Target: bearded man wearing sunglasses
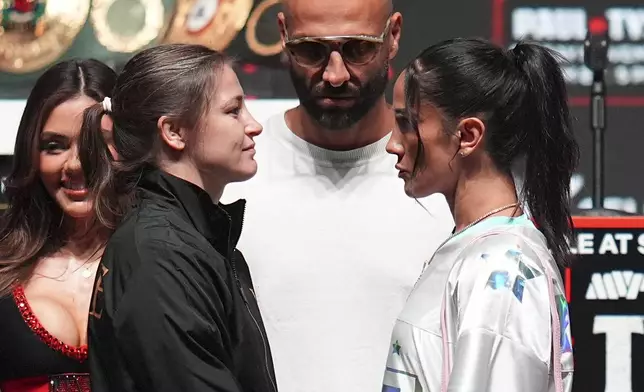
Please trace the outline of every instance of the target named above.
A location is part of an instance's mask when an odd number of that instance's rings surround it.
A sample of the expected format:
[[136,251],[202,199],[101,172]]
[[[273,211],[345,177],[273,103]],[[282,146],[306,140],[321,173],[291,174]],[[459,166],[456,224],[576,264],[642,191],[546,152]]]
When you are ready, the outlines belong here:
[[394,11],[390,0],[285,0],[278,20],[290,72],[301,105],[265,121],[263,135],[256,139],[257,175],[249,181],[229,186],[223,198],[228,201],[244,198],[248,200],[244,230],[238,247],[247,255],[273,355],[278,387],[281,392],[379,391],[388,353],[390,336],[394,323],[426,260],[449,234],[454,224],[444,197],[437,195],[415,202],[403,193],[395,168],[395,159],[384,150],[394,123],[394,115],[384,96],[388,80],[389,64],[398,51],[402,20],[400,13]]

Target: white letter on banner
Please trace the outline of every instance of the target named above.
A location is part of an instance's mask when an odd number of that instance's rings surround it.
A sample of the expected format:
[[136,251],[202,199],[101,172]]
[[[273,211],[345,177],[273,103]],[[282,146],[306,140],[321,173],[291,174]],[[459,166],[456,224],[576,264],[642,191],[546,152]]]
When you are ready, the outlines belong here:
[[632,392],[632,387],[631,338],[632,334],[644,334],[644,318],[640,315],[599,315],[594,318],[593,334],[605,334],[605,350],[606,354],[605,375],[605,392]]

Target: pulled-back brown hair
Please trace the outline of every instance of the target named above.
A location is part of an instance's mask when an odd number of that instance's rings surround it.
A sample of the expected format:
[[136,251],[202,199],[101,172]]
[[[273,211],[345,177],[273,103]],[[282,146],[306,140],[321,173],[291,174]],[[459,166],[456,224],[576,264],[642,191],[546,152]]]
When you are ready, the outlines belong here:
[[71,60],[56,64],[47,70],[36,82],[27,100],[26,105],[17,133],[13,158],[13,165],[5,184],[8,207],[0,219],[0,296],[5,295],[17,284],[21,284],[27,281],[31,275],[35,262],[49,252],[58,249],[64,240],[64,232],[60,228],[63,218],[63,212],[46,190],[39,176],[39,142],[42,129],[52,111],[60,104],[80,96],[86,96],[100,102],[106,95],[110,94],[116,79],[116,73],[103,63],[95,60]]
[[[80,158],[89,189],[95,201],[94,206],[98,221],[113,229],[132,206],[136,184],[145,171],[156,166],[160,148],[160,137],[157,124],[160,117],[165,116],[176,121],[177,126],[192,129],[199,127],[202,115],[208,111],[211,93],[215,89],[217,76],[227,61],[223,54],[200,45],[172,44],[153,47],[139,52],[125,65],[117,80],[111,99],[111,110],[107,111],[100,103],[85,110],[80,141]],[[104,115],[110,115],[114,124],[112,135],[117,159],[110,152],[103,136],[101,120]]]

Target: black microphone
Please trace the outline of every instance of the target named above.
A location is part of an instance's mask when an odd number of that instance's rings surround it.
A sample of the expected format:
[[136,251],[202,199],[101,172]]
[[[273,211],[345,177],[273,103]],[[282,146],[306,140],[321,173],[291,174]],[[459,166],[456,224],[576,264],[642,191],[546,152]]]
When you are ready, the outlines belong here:
[[606,128],[606,95],[605,72],[609,65],[608,52],[610,40],[608,34],[608,21],[603,17],[596,17],[589,20],[587,36],[584,42],[584,63],[593,73],[593,80],[590,93],[590,116],[593,138],[593,209],[583,211],[578,215],[587,216],[609,216],[632,215],[624,211],[605,209],[603,204],[604,196],[604,132]]
[[602,17],[596,17],[589,20],[587,34],[584,43],[584,64],[594,73],[601,73],[601,77],[609,65],[608,58],[609,37],[608,34],[608,23],[606,19]]
[[584,63],[593,73],[593,81],[591,86],[590,117],[593,136],[593,208],[598,209],[603,208],[604,192],[604,131],[606,127],[606,101],[605,71],[608,66],[608,49],[609,45],[608,28],[608,21],[602,17],[596,17],[589,20],[587,36],[584,42]]

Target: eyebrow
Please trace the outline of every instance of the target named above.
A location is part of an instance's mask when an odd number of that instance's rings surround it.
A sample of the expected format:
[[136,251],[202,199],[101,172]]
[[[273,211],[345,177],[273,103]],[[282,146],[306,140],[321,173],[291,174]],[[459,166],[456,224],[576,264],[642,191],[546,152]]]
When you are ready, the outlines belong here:
[[238,104],[244,100],[244,96],[243,95],[239,95],[235,97],[226,101],[225,103],[221,105],[222,106],[220,107],[225,109],[233,106],[237,104]]
[[40,137],[41,139],[48,138],[69,138],[63,134],[59,132],[51,131],[45,131],[45,130],[41,132]]

